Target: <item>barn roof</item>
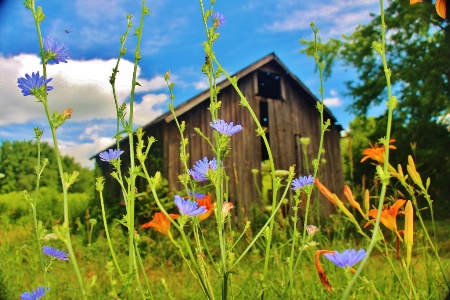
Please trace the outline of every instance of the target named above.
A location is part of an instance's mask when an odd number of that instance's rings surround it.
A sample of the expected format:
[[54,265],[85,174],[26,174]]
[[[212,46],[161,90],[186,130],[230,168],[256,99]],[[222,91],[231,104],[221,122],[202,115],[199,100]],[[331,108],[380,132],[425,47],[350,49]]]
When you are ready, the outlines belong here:
[[[233,78],[235,75],[238,80],[243,77],[260,68],[269,63],[274,62],[280,66],[286,73],[282,75],[292,78],[295,83],[299,85],[300,88],[311,97],[306,100],[311,102],[311,104],[315,106],[319,101],[315,95],[305,86],[299,78],[289,71],[289,70],[273,52],[271,53],[232,75]],[[175,114],[178,117],[192,109],[194,107],[205,101],[209,100],[211,90],[207,89],[206,90],[174,108]],[[169,111],[168,111],[142,127],[145,129],[164,120],[167,123],[171,122],[174,118],[173,114]],[[341,126],[337,124],[337,120],[328,108],[324,106],[324,114],[335,124],[341,128],[338,129],[342,130]],[[227,79],[225,79],[216,85],[222,90],[232,84]],[[128,137],[124,137],[121,141],[122,142],[128,139]],[[90,159],[95,158],[99,153],[91,157]],[[104,150],[110,149],[109,147]]]
[[[256,70],[273,61],[285,70],[285,74],[293,79],[312,99],[314,106],[319,101],[309,89],[303,84],[299,78],[289,71],[289,70],[273,52],[243,69],[230,76],[232,77],[236,76],[238,80]],[[210,90],[208,89],[181,104],[175,108],[175,115],[178,117],[204,101],[209,100]],[[144,129],[151,126],[156,123],[158,123],[163,120],[168,123],[174,119],[174,115],[170,112],[165,113],[144,126]],[[231,85],[228,79],[225,79],[217,84],[220,90],[222,90]],[[336,123],[337,120],[328,108],[324,107],[325,114],[331,119],[332,123]]]

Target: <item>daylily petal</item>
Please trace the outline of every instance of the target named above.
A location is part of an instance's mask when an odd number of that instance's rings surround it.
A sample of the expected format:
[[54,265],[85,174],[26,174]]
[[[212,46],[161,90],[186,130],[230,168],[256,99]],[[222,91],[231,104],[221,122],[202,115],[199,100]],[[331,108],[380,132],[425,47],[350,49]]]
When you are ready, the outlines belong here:
[[446,0],[437,0],[436,3],[436,10],[438,14],[441,18],[446,19]]

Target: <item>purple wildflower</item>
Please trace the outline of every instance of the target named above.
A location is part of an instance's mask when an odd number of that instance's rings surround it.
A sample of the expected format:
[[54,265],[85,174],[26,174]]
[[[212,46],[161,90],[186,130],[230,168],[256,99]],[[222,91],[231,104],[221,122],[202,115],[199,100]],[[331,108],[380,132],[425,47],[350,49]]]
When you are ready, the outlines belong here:
[[213,26],[217,28],[218,27],[224,25],[226,21],[225,18],[225,16],[219,12],[216,12],[212,14],[212,16]]
[[[23,96],[26,96],[34,94],[44,85],[45,85],[53,79],[51,78],[44,80],[44,77],[39,75],[39,71],[36,73],[33,72],[31,76],[28,74],[25,75],[25,77],[18,78],[18,87],[22,90]],[[54,88],[52,86],[47,86],[46,88],[48,92]]]
[[206,195],[201,193],[193,192],[189,190],[188,191],[189,196],[194,197],[196,199],[203,199],[207,196]]
[[43,246],[43,254],[44,254],[51,257],[52,259],[63,260],[69,260],[68,258],[68,254],[63,251],[64,250],[58,250],[49,246],[45,246],[47,245]]
[[178,195],[175,195],[175,197],[174,201],[179,210],[182,215],[184,215],[192,217],[205,213],[207,210],[205,206],[202,206],[198,207],[198,202],[193,202],[188,199],[184,200],[183,198]]
[[20,295],[20,298],[23,300],[34,300],[41,299],[45,296],[45,292],[50,290],[48,289],[50,288],[45,289],[44,287],[38,287],[37,289],[32,291],[33,292],[25,292]]
[[361,261],[367,254],[365,250],[361,249],[356,252],[356,250],[352,249],[347,249],[340,253],[336,250],[335,249],[334,254],[330,253],[324,254],[324,256],[334,264],[342,268],[349,267],[349,268]]
[[303,188],[306,186],[309,186],[313,184],[314,182],[314,177],[310,175],[308,176],[303,176],[305,177],[300,176],[299,178],[293,180],[291,184],[292,186],[292,190],[295,190]]
[[232,135],[236,133],[241,131],[244,128],[240,125],[234,125],[233,122],[228,123],[222,120],[214,120],[212,124],[210,124],[211,127],[216,130],[222,134],[231,136]]
[[62,62],[67,63],[66,59],[70,58],[69,55],[70,54],[68,46],[66,44],[59,42],[55,40],[51,37],[47,37],[43,42],[43,44],[45,51],[47,55],[47,61],[51,61],[55,63],[55,64],[59,64],[59,62]]
[[198,160],[192,169],[189,170],[189,174],[196,180],[201,181],[206,181],[207,179],[207,173],[209,169],[217,170],[217,162],[216,158],[214,158],[210,161],[209,162],[207,157],[204,157],[203,160]]
[[100,160],[107,162],[118,159],[119,157],[124,151],[123,151],[119,149],[110,149],[107,151],[102,152],[99,154]]

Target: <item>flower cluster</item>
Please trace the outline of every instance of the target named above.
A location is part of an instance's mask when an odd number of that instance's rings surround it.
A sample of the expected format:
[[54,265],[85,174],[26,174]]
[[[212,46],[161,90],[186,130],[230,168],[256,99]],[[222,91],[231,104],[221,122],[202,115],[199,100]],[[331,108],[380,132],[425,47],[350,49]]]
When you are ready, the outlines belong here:
[[208,195],[200,194],[196,194],[195,199],[199,207],[204,207],[206,208],[206,212],[198,216],[199,220],[199,222],[204,220],[209,217],[212,213],[214,209],[214,205],[212,202],[212,197],[210,193],[206,194]]
[[[384,162],[385,150],[385,145],[378,147],[378,142],[376,142],[375,145],[371,145],[371,148],[367,148],[361,153],[366,156],[362,158],[360,162],[363,162],[369,159],[369,158],[374,160],[381,164],[385,163]],[[395,149],[397,148],[393,145],[389,145],[389,149]],[[389,144],[395,142],[395,139],[391,139],[390,141],[389,139]]]
[[225,16],[219,12],[216,12],[212,14],[211,19],[212,17],[213,26],[217,28],[225,24],[226,20],[225,21]]
[[210,124],[211,127],[216,130],[222,134],[230,136],[241,131],[242,131],[243,127],[240,125],[234,125],[233,122],[228,123],[223,120],[214,120],[212,124]]
[[314,177],[310,175],[308,176],[304,176],[293,180],[291,184],[292,186],[292,190],[296,190],[301,189],[307,186],[310,186],[314,184]]
[[[43,59],[44,63],[51,61],[57,64],[60,62],[65,62],[66,64],[70,53],[66,44],[57,41],[50,37],[46,37],[48,38],[43,41],[44,51],[44,55]],[[42,76],[39,75],[39,72],[32,73],[31,77],[28,73],[23,77],[18,78],[18,86],[24,96],[34,95],[39,98],[39,93],[46,84],[52,80],[52,78],[46,79]],[[46,91],[50,91],[54,88],[50,86],[46,86]]]
[[209,178],[207,178],[207,174],[210,169],[215,170],[217,170],[217,162],[216,158],[214,158],[210,161],[209,162],[207,157],[204,157],[203,160],[198,160],[192,169],[189,170],[189,173],[195,180],[200,181],[205,181]]
[[[164,213],[160,212],[154,213],[153,220],[149,222],[142,225],[141,224],[141,228],[153,228],[157,230],[161,233],[165,235],[168,235],[170,230],[171,222]],[[174,220],[176,219],[181,215],[177,214],[169,214],[169,216]]]
[[25,292],[20,295],[20,298],[23,300],[36,300],[44,298],[46,292],[50,290],[49,289],[47,286],[46,290],[44,287],[39,287],[35,289],[37,290],[32,290],[32,292]]
[[192,217],[200,215],[207,212],[207,208],[204,206],[200,206],[199,208],[199,204],[200,203],[191,201],[188,199],[184,199],[180,196],[179,195],[175,195],[175,199],[174,201],[179,210],[181,214],[181,215],[186,216]]
[[58,64],[61,62],[67,63],[67,59],[69,59],[69,57],[70,53],[67,45],[63,43],[59,42],[55,40],[51,37],[46,37],[48,38],[43,41],[43,45],[45,50],[46,57],[46,61],[50,61],[56,64]]
[[[39,90],[45,85],[53,79],[51,78],[45,80],[43,76],[40,76],[39,71],[35,73],[33,72],[31,76],[29,74],[25,74],[25,77],[22,77],[17,80],[18,86],[21,90],[23,96],[35,95],[38,90]],[[51,86],[47,86],[45,90],[50,91],[54,88]]]
[[44,254],[52,258],[52,259],[61,260],[69,260],[68,258],[68,254],[61,250],[58,250],[49,246],[45,246],[47,245],[43,246],[43,254]]
[[350,268],[354,265],[361,261],[367,254],[365,250],[361,249],[357,251],[353,249],[346,249],[341,253],[335,249],[334,253],[328,253],[324,254],[325,257],[334,264],[342,268],[348,267]]
[[123,151],[119,149],[110,149],[107,151],[101,152],[99,155],[101,161],[110,162],[119,158],[119,156],[125,151]]

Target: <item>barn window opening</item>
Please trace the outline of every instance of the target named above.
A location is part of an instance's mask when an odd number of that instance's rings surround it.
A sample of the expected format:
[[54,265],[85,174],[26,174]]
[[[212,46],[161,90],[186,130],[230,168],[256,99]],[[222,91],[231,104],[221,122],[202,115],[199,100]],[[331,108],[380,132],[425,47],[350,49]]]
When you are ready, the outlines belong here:
[[[270,141],[269,132],[269,118],[268,107],[268,103],[264,101],[260,101],[259,105],[260,113],[260,123],[266,133],[267,140]],[[261,160],[264,161],[269,159],[269,156],[268,151],[264,143],[264,141],[262,137],[261,138]]]
[[257,71],[258,89],[258,95],[265,98],[277,99],[281,99],[281,84],[280,75],[266,71]]

